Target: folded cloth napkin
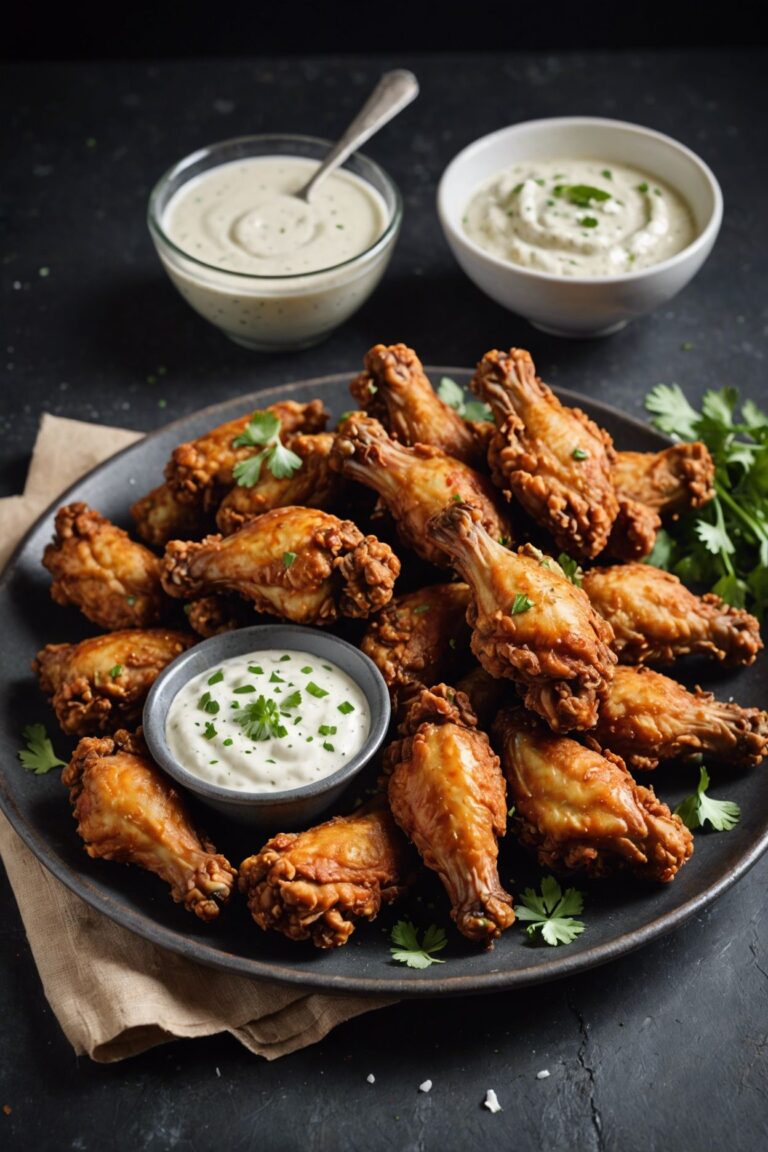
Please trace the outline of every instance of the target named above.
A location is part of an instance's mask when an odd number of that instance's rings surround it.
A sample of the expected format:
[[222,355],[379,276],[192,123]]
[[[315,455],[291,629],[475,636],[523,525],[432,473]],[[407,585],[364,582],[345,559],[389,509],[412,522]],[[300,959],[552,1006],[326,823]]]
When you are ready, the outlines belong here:
[[[335,1025],[360,1014],[395,1002],[392,998],[344,997],[312,994],[203,967],[153,945],[97,913],[47,872],[0,814],[0,853],[18,904],[47,999],[74,1051],[101,1062],[116,1061],[176,1038],[205,1036],[228,1031],[251,1051],[271,1060],[321,1040]],[[42,419],[23,496],[0,499],[0,569],[4,566],[18,539],[40,513],[78,477],[115,452],[140,438],[139,433],[78,422],[45,414]]]

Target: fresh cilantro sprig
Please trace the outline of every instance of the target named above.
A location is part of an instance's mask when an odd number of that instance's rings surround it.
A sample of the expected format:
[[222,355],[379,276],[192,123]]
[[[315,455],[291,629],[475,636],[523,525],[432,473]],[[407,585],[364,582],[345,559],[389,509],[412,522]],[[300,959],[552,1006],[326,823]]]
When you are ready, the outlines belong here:
[[740,808],[735,802],[714,800],[705,794],[710,782],[709,776],[705,768],[701,765],[699,782],[696,791],[677,806],[675,812],[690,830],[702,827],[707,823],[716,831],[731,831],[740,820]]
[[65,767],[67,762],[57,758],[44,724],[36,723],[24,727],[22,734],[27,746],[17,753],[19,760],[26,769],[36,774],[44,774],[56,767]]
[[282,723],[281,712],[298,706],[301,700],[300,693],[294,692],[280,705],[273,699],[261,695],[255,700],[242,707],[235,720],[244,730],[246,736],[255,742],[262,742],[274,737],[281,738],[287,736],[287,730]]
[[660,430],[685,441],[701,440],[708,446],[715,464],[715,497],[701,509],[681,515],[671,531],[661,530],[648,562],[677,574],[685,583],[707,586],[731,605],[750,608],[763,618],[768,611],[768,415],[749,399],[742,404],[739,418],[739,391],[731,386],[705,392],[700,412],[691,405],[678,385],[658,384],[645,399],[646,407],[653,415],[652,423]]
[[444,930],[433,924],[424,930],[420,944],[417,930],[411,921],[400,920],[391,931],[391,940],[396,947],[390,949],[393,959],[411,968],[424,969],[435,963],[445,963],[432,954],[442,950],[447,945],[447,938]]
[[531,888],[527,888],[516,902],[515,911],[518,920],[527,921],[526,934],[533,940],[539,932],[541,938],[549,945],[569,944],[586,929],[583,921],[573,918],[583,911],[583,894],[573,887],[563,893],[560,885],[553,876],[542,878],[540,895]]
[[233,447],[255,447],[261,450],[234,465],[233,474],[238,486],[253,487],[259,480],[264,463],[276,479],[290,478],[302,465],[302,458],[283,445],[280,436],[280,419],[273,413],[265,410],[254,412],[244,432],[233,440]]
[[467,400],[464,391],[459,384],[449,377],[443,376],[438,384],[437,395],[442,401],[457,412],[461,416],[470,421],[491,421],[493,417],[490,408],[484,403],[474,400]]

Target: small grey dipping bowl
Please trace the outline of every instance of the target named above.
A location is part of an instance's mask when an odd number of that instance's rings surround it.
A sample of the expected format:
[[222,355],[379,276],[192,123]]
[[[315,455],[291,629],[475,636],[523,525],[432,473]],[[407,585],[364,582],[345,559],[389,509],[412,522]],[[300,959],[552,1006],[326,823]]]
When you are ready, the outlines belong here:
[[[156,679],[145,703],[143,714],[144,735],[151,755],[158,765],[178,783],[210,807],[240,824],[269,828],[276,831],[310,825],[316,816],[332,806],[381,745],[388,727],[391,709],[388,690],[379,670],[369,658],[345,640],[319,630],[288,624],[249,627],[218,635],[193,646],[170,663]],[[187,771],[170,752],[166,737],[166,719],[171,702],[184,684],[193,677],[229,658],[272,648],[295,649],[331,661],[353,678],[364,693],[369,705],[371,722],[366,744],[349,762],[336,772],[314,783],[281,792],[248,792],[231,790],[200,779]]]

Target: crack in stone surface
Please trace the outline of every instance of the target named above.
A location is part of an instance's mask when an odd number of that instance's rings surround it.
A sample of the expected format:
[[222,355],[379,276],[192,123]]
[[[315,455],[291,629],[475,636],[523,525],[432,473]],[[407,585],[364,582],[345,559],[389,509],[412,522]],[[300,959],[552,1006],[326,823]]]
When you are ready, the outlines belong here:
[[589,1085],[589,1101],[592,1125],[595,1135],[597,1152],[605,1152],[605,1147],[601,1113],[595,1097],[596,1089],[596,1081],[594,1069],[587,1060],[587,1050],[589,1042],[589,1031],[583,1015],[569,993],[566,993],[565,999],[568,1007],[575,1017],[577,1022],[581,1041],[577,1054],[579,1064],[586,1074]]

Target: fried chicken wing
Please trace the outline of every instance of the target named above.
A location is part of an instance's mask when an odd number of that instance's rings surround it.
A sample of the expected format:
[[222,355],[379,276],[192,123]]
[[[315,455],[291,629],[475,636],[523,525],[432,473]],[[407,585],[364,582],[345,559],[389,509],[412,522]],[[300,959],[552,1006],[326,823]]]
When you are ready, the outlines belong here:
[[84,640],[75,644],[49,644],[38,653],[32,666],[39,679],[40,687],[49,697],[62,730],[69,735],[83,736],[112,731],[122,726],[138,724],[143,705],[150,688],[160,672],[169,663],[198,639],[186,633],[161,629],[116,631]]
[[254,620],[253,608],[238,597],[225,595],[209,595],[193,600],[183,606],[188,624],[198,636],[206,638],[253,624]]
[[507,353],[495,350],[487,353],[479,363],[470,387],[491,407],[497,427],[489,446],[489,462],[494,480],[507,493],[512,493],[529,514],[552,534],[559,548],[578,558],[594,558],[604,549],[619,507],[611,473],[614,455],[611,438],[579,409],[564,406],[537,376],[529,352],[513,348]]
[[507,781],[509,803],[516,807],[512,827],[522,844],[535,849],[541,866],[555,870],[582,870],[595,878],[625,868],[639,878],[665,882],[672,880],[693,851],[693,839],[688,829],[650,789],[637,785],[619,757],[591,749],[570,738],[555,735],[520,709],[504,709],[494,728]]
[[706,445],[701,442],[675,444],[656,453],[632,452],[617,452],[612,467],[612,477],[618,491],[637,500],[663,516],[672,516],[691,509],[700,508],[714,497],[714,463]]
[[597,726],[588,734],[597,744],[621,756],[631,769],[654,769],[661,761],[701,754],[723,762],[734,768],[756,766],[768,752],[768,712],[719,701],[710,693],[698,689],[691,693],[677,682],[648,668],[622,666],[617,669],[607,694],[601,703]]
[[374,536],[364,536],[351,521],[341,520],[323,511],[289,506],[265,513],[228,537],[210,536],[199,543],[172,541],[167,546],[163,564],[163,586],[172,597],[196,597],[226,591],[239,593],[244,599],[252,601],[257,611],[274,613],[300,624],[327,624],[341,616],[364,617],[388,603],[401,565],[391,549]]
[[454,682],[456,689],[467,696],[471,706],[478,719],[478,726],[484,730],[489,729],[502,705],[516,699],[515,686],[507,679],[493,677],[480,665],[476,665]]
[[271,838],[259,852],[241,863],[239,885],[255,923],[264,930],[276,930],[294,941],[311,939],[316,947],[326,949],[345,945],[360,919],[374,920],[382,904],[391,903],[401,894],[409,874],[408,846],[381,799],[347,817],[338,816],[304,832],[279,834]]
[[646,564],[632,564],[592,569],[584,576],[583,587],[594,607],[612,626],[615,637],[615,650],[623,664],[669,664],[681,656],[693,653],[708,655],[728,666],[752,663],[762,646],[758,621],[746,611],[729,606],[719,597],[710,593],[700,597],[689,591],[676,576]]
[[298,435],[288,438],[286,444],[302,461],[302,465],[292,476],[281,479],[275,478],[267,467],[262,467],[258,482],[251,487],[237,485],[230,490],[221,503],[216,514],[216,524],[221,534],[228,535],[242,527],[246,522],[274,508],[297,505],[314,508],[327,508],[339,492],[342,478],[330,468],[329,459],[334,437],[329,432],[312,435]]
[[[203,505],[209,507],[217,504],[225,493],[234,484],[233,471],[235,464],[253,454],[254,448],[233,446],[234,440],[244,432],[252,417],[252,412],[213,429],[205,435],[193,441],[181,444],[174,450],[165,470],[166,480],[179,501],[183,503]],[[320,399],[306,403],[285,400],[264,408],[279,418],[282,438],[298,432],[315,433],[325,430],[328,415]]]
[[476,729],[476,719],[467,697],[441,683],[430,690],[424,689],[412,703],[399,730],[403,738],[388,747],[383,764],[389,772],[388,795],[394,819],[416,846],[426,866],[438,873],[452,904],[451,915],[461,933],[469,939],[489,946],[515,921],[512,898],[501,886],[497,869],[498,839],[506,830],[506,791],[498,757],[492,750],[487,736]]
[[484,529],[476,512],[467,505],[455,504],[431,519],[426,529],[431,540],[444,549],[456,569],[471,588],[473,599],[467,619],[473,629],[471,648],[477,658],[490,675],[513,679],[527,707],[542,715],[556,731],[591,728],[597,720],[597,706],[612,675],[616,658],[610,647],[613,633],[591,606],[584,592],[568,580],[557,562],[527,544],[514,553],[498,544]]
[[180,795],[149,758],[142,740],[121,729],[113,738],[82,738],[61,778],[68,787],[78,830],[89,856],[138,866],[154,873],[170,885],[171,897],[206,922],[218,917],[220,905],[228,903],[237,872],[222,855],[217,854],[213,845],[194,829]]
[[51,597],[60,605],[74,604],[93,622],[105,629],[146,628],[161,622],[168,613],[169,605],[160,582],[160,560],[143,545],[133,542],[128,534],[84,503],[80,502],[60,507],[55,519],[55,536],[44,552],[43,563],[52,576]]
[[195,506],[181,503],[167,484],[162,484],[131,505],[130,512],[135,524],[137,534],[147,544],[156,548],[163,548],[171,538],[192,538],[201,536],[209,530],[208,517]]
[[460,461],[445,455],[440,449],[422,444],[409,448],[391,439],[378,421],[360,414],[351,414],[343,423],[336,437],[331,459],[332,465],[345,475],[375,490],[395,520],[402,541],[424,559],[440,566],[446,566],[447,560],[441,549],[434,546],[425,533],[426,521],[450,502],[462,499],[477,508],[483,525],[495,539],[511,540],[512,530],[500,506],[499,494],[489,480]]
[[361,649],[377,665],[390,691],[394,709],[400,707],[422,688],[443,679],[450,680],[466,658],[470,635],[466,622],[466,613],[471,598],[468,586],[462,583],[436,585],[393,598],[388,605],[371,620],[360,645]]
[[361,408],[380,421],[392,437],[404,445],[427,444],[435,446],[448,455],[466,463],[482,466],[485,458],[485,440],[483,428],[470,425],[453,409],[437,396],[415,352],[404,344],[387,345],[379,344],[370,349],[364,359],[365,371],[351,382],[350,391]]
[[618,492],[618,513],[613,525],[604,551],[606,555],[617,560],[632,561],[641,560],[653,550],[658,531],[661,526],[661,518],[652,508],[634,499]]

